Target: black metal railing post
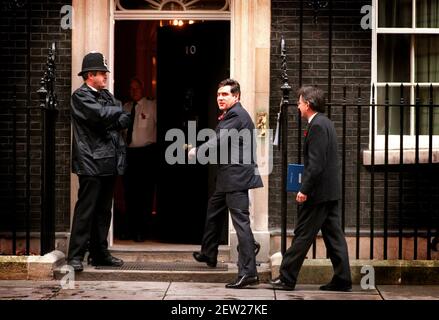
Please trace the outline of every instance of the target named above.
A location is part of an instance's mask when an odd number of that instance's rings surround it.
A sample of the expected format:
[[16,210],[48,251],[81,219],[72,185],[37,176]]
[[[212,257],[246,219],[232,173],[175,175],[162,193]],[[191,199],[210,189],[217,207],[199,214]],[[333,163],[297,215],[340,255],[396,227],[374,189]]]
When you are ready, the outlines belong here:
[[372,88],[371,115],[371,162],[370,185],[370,220],[369,218],[370,224],[370,259],[373,259],[374,255],[374,212],[375,206],[374,208],[375,194],[375,139],[376,125],[375,120],[376,122],[375,95],[375,91],[376,87],[373,83]]
[[41,256],[55,249],[55,126],[57,111],[57,98],[55,92],[55,72],[56,68],[55,61],[55,43],[52,43],[52,47],[49,50],[46,67],[48,67],[41,81],[41,87],[37,92],[40,98],[40,104],[42,119],[42,143],[41,186]]
[[288,160],[288,118],[289,96],[291,89],[291,87],[288,82],[287,65],[287,53],[285,41],[282,35],[281,42],[281,70],[282,84],[281,88],[282,92],[282,99],[280,115],[281,131],[281,252],[283,256],[286,250],[287,230],[287,193],[286,188]]
[[[434,125],[433,120],[434,112],[433,105],[434,101],[433,94],[433,86],[434,85],[430,84],[429,91],[428,108],[428,112],[429,116],[428,123],[429,130],[428,135],[429,135],[428,140],[429,140],[428,147],[428,163],[429,173],[433,173],[433,125]],[[431,235],[431,222],[433,221],[432,217],[433,213],[433,197],[432,186],[433,185],[429,184],[429,191],[428,193],[430,198],[429,205],[428,213],[427,230],[427,260],[431,260],[431,241],[430,243]]]
[[332,107],[331,103],[332,101],[332,46],[333,30],[332,32],[333,26],[333,19],[332,4],[332,0],[327,1],[328,11],[328,68],[327,99],[328,102],[327,113],[329,119],[331,118],[332,112],[331,113]]
[[346,104],[347,99],[346,94],[347,89],[345,85],[343,88],[343,93],[342,110],[343,114],[342,117],[342,158],[341,156],[342,162],[342,196],[341,207],[342,221],[341,219],[342,226],[342,230],[345,231],[346,206],[345,204],[346,200],[346,128],[346,117],[347,109]]
[[[418,167],[420,162],[419,156],[419,152],[420,146],[419,147],[420,125],[420,104],[421,106],[420,89],[419,85],[417,83],[415,91],[415,166]],[[414,228],[413,232],[414,232],[413,256],[413,260],[417,260],[418,252],[418,217],[414,217],[413,222]],[[419,184],[419,175],[415,173],[415,198],[416,208],[420,208],[419,195],[420,197]]]
[[383,256],[386,261],[387,257],[388,237],[388,169],[389,157],[388,159],[389,151],[389,106],[390,102],[389,93],[389,86],[390,85],[386,84],[385,91],[385,107],[384,105],[385,111],[384,117],[385,125],[385,132],[384,155],[384,202],[383,207],[384,205],[383,216]]
[[17,94],[16,96],[17,89],[15,84],[14,87],[13,95],[12,118],[12,171],[12,188],[13,196],[11,224],[12,232],[12,254],[15,255],[17,250]]
[[403,216],[403,185],[404,153],[404,104],[404,87],[402,83],[400,86],[400,103],[399,107],[400,123],[400,142],[399,149],[400,147],[399,158],[399,184],[398,197],[399,201],[398,220],[398,259],[402,259],[403,241],[402,242],[403,232],[402,222]]
[[362,106],[361,87],[358,88],[357,105],[357,134],[356,157],[356,242],[356,259],[359,259],[360,255],[360,215],[361,205],[360,207],[361,201],[361,139],[362,121],[361,123],[362,117]]
[[32,13],[30,1],[26,1],[26,30],[27,36],[26,40],[27,46],[27,57],[26,66],[27,78],[26,97],[27,95],[26,104],[26,193],[25,216],[25,235],[26,239],[25,252],[26,256],[30,254],[30,242],[31,220],[31,133],[31,113],[32,106],[31,93],[31,31]]

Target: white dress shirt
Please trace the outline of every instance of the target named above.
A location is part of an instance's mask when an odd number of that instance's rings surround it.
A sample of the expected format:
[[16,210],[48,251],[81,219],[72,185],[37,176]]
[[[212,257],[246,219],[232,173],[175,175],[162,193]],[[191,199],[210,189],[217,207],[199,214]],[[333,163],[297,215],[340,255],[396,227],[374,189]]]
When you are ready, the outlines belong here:
[[[138,101],[135,110],[135,114],[133,126],[132,139],[131,144],[130,142],[129,147],[141,147],[157,142],[157,113],[156,100],[150,100],[144,97]],[[130,113],[134,102],[129,102],[124,105],[124,110]]]

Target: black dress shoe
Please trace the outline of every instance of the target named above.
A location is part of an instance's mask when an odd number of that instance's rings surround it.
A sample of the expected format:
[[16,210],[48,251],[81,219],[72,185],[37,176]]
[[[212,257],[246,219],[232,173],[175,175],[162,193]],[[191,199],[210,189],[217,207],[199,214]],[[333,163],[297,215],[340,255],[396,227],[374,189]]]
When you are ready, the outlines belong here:
[[253,276],[243,275],[245,276],[238,277],[234,282],[226,284],[225,287],[228,288],[237,289],[241,289],[249,286],[258,285],[259,283],[259,277],[257,276]]
[[78,271],[79,272],[83,271],[83,265],[80,259],[75,258],[70,260],[66,263],[74,269],[74,271]]
[[278,290],[293,291],[295,288],[295,286],[296,285],[287,283],[284,281],[279,277],[269,281],[270,283],[273,287],[273,289]]
[[124,263],[124,261],[123,260],[110,255],[107,255],[109,256],[98,258],[91,258],[91,265],[96,266],[112,266],[119,267],[123,265]]
[[215,268],[217,264],[217,260],[215,259],[210,258],[207,256],[199,252],[193,252],[193,256],[196,261],[200,262],[204,262],[210,267]]
[[319,289],[323,291],[335,291],[346,292],[350,292],[352,291],[352,287],[351,283],[341,283],[329,282],[328,284],[320,286]]

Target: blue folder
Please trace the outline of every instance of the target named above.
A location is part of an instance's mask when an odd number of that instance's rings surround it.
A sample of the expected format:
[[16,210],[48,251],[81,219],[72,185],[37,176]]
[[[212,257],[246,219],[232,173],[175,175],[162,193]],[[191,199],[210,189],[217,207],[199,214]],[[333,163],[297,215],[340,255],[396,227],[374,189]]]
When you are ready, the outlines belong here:
[[300,190],[302,182],[302,176],[304,168],[304,164],[288,164],[287,175],[287,188],[286,188],[288,192],[297,192]]

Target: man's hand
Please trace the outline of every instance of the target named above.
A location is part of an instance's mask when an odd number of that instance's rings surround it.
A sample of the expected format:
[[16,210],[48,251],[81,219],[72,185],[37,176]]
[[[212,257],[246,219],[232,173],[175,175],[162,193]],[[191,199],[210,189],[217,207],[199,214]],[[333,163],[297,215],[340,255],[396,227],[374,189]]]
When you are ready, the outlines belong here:
[[307,199],[307,195],[304,194],[300,192],[299,191],[296,197],[296,201],[299,203],[302,203],[306,201]]
[[191,148],[188,153],[188,158],[190,159],[194,159],[196,156],[196,148]]

